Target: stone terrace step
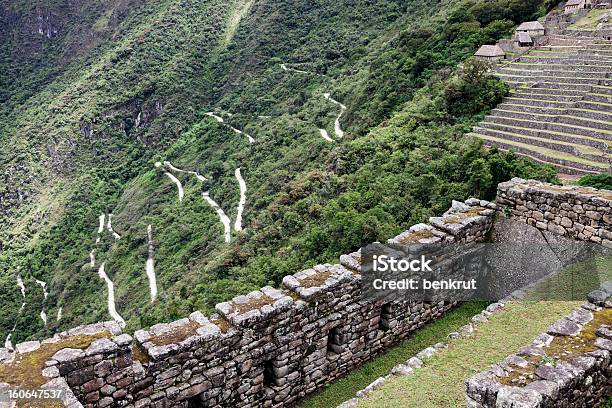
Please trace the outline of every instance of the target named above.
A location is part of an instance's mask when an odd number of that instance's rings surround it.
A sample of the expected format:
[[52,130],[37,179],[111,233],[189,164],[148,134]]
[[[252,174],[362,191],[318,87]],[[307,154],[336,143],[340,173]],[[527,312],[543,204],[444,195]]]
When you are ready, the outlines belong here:
[[606,112],[606,111],[612,114],[612,104],[605,102],[596,101],[590,100],[584,100],[582,101],[576,102],[576,107],[579,108],[584,109],[597,110]]
[[578,69],[574,69],[574,67],[569,67],[563,70],[547,69],[524,69],[519,66],[512,66],[508,67],[502,68],[497,71],[497,75],[501,74],[513,76],[518,76],[527,78],[545,76],[552,76],[556,78],[561,77],[576,77],[583,78],[604,79],[610,77],[609,70],[599,72],[593,71],[583,71]]
[[586,47],[594,45],[607,47],[608,46],[612,46],[609,41],[595,37],[578,38],[574,36],[552,35],[548,35],[548,45],[556,46],[579,45]]
[[591,88],[591,92],[595,94],[608,95],[612,95],[612,87],[610,86],[594,86]]
[[521,97],[534,98],[552,97],[553,98],[565,97],[570,98],[566,100],[579,100],[589,93],[590,88],[582,90],[560,89],[547,88],[539,87],[531,87],[529,88],[518,88],[512,90],[512,96],[516,95],[516,96],[520,95]]
[[506,151],[512,151],[520,156],[527,158],[532,161],[540,163],[554,166],[560,174],[579,177],[588,174],[597,174],[602,173],[599,171],[592,171],[574,167],[569,164],[564,165],[550,161],[550,159],[539,154],[517,149],[517,148],[510,146],[505,146],[498,143],[493,144],[484,140],[486,146],[495,145],[499,150]]
[[503,99],[502,103],[517,104],[535,107],[550,107],[566,109],[574,107],[577,102],[575,101],[560,101],[555,99],[555,97],[549,97],[549,99],[540,99],[535,96],[526,97],[520,96],[511,96]]
[[612,104],[612,93],[608,95],[602,94],[591,93],[587,93],[584,97],[584,101],[590,102],[591,101],[596,102],[600,102],[610,104]]
[[515,91],[510,94],[510,98],[531,99],[542,100],[554,102],[576,102],[581,100],[584,98],[583,94],[577,95],[563,95],[552,93],[545,93],[527,92]]
[[541,107],[529,105],[525,102],[521,102],[521,104],[511,103],[501,103],[498,107],[502,109],[506,109],[531,113],[537,113],[557,115],[562,115],[575,116],[587,119],[591,119],[606,122],[612,125],[612,111],[607,112],[603,111],[601,107],[595,109],[580,106],[563,108],[541,106]]
[[541,83],[556,83],[571,84],[594,85],[603,85],[608,86],[607,80],[598,78],[587,78],[566,76],[564,77],[556,77],[548,75],[534,76],[526,76],[514,74],[510,75],[502,73],[497,73],[495,75],[508,82],[519,84],[527,84],[536,82]]
[[538,83],[534,85],[531,89],[543,89],[552,90],[559,91],[557,90],[568,91],[572,91],[589,92],[592,90],[592,86],[588,85],[578,84],[563,84],[551,82],[544,82],[542,83]]
[[557,72],[559,71],[564,73],[570,71],[572,72],[583,73],[587,72],[592,73],[608,73],[612,72],[612,62],[608,65],[604,62],[600,62],[600,64],[588,64],[590,65],[582,64],[563,64],[547,63],[531,62],[533,63],[525,62],[516,62],[501,68],[506,70],[521,71],[552,71]]
[[546,121],[569,125],[576,125],[585,128],[592,128],[607,131],[612,131],[612,123],[590,119],[578,116],[564,115],[555,115],[514,111],[510,109],[504,109],[496,108],[492,110],[492,116],[500,116],[508,118],[512,118],[522,120]]
[[[601,129],[566,124],[543,120],[537,120],[521,119],[503,116],[503,113],[486,116],[484,121],[479,126],[492,125],[511,127],[517,127],[534,131],[551,131],[571,135],[569,136],[577,135],[590,138],[603,142],[612,141],[612,131],[608,131]],[[603,146],[599,145],[595,147],[603,148]]]
[[604,165],[607,163],[604,152],[596,148],[588,146],[576,144],[569,142],[537,136],[533,136],[522,133],[516,133],[503,131],[486,127],[475,127],[472,132],[480,135],[484,135],[508,141],[523,143],[527,145],[544,147],[555,151],[567,153],[583,159]]
[[492,137],[490,136],[473,133],[469,135],[485,140],[485,144],[498,146],[505,149],[512,150],[537,158],[548,163],[558,165],[572,169],[578,174],[585,173],[599,173],[606,170],[608,166],[597,163],[565,153],[539,146],[534,146],[518,142]]
[[549,53],[547,52],[556,53],[581,53],[587,55],[612,55],[612,47],[599,46],[595,47],[587,47],[579,46],[575,47],[567,46],[545,46],[532,51],[532,53]]
[[612,64],[612,57],[596,57],[594,56],[587,59],[583,56],[567,57],[568,56],[560,57],[553,57],[555,58],[548,57],[524,55],[513,63],[526,64],[550,64],[574,66],[596,66]]
[[[581,150],[584,154],[596,157],[595,161],[600,161],[599,157],[603,155],[606,149],[606,145],[609,145],[609,141],[579,135],[534,128],[528,128],[511,125],[506,125],[484,121],[479,124],[475,129],[485,129],[497,132],[504,132],[511,135],[515,135],[532,137],[554,142],[555,141],[578,146],[589,147],[585,150]],[[588,149],[593,148],[598,150]]]

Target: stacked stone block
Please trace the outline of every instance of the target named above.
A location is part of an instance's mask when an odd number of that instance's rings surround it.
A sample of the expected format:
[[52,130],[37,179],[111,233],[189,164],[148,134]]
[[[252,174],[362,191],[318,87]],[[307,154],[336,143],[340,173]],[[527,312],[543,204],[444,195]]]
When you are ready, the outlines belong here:
[[497,204],[513,218],[523,221],[542,230],[546,230],[564,236],[597,243],[612,248],[612,191],[573,186],[556,186],[531,180],[525,180],[516,178],[498,186]]

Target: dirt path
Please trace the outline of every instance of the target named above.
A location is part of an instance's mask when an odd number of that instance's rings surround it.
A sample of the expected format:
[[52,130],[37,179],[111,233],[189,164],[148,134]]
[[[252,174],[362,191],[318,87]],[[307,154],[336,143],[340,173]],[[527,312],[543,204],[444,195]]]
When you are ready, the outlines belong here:
[[25,286],[22,279],[20,275],[16,275],[16,281],[22,295],[23,301],[15,319],[14,325],[11,331],[6,337],[4,347],[8,349],[13,350],[13,346],[11,341],[12,333],[16,330],[17,320],[23,311],[25,307],[26,303],[25,298],[26,300]]
[[297,69],[288,67],[286,63],[279,64],[281,65],[282,70],[287,71],[299,73],[306,74],[311,74],[310,72]]
[[165,161],[162,163],[173,171],[180,173],[189,174],[196,176],[197,179],[202,182],[208,180],[203,176],[195,171],[189,171],[180,169],[174,166],[169,161]]
[[320,134],[326,141],[331,142],[333,143],[334,141],[329,135],[327,131],[328,130],[323,129],[319,129]]
[[331,97],[330,93],[326,93],[325,92],[324,97],[331,102],[339,106],[341,110],[340,114],[337,117],[335,121],[335,134],[337,138],[343,138],[344,136],[344,132],[341,127],[340,120],[346,110],[346,106],[332,98]]
[[148,225],[147,229],[148,241],[148,258],[146,262],[146,274],[148,278],[150,290],[151,302],[154,302],[157,296],[157,290],[156,275],[154,267],[154,247],[152,231],[152,225]]
[[[176,184],[178,190],[179,202],[183,202],[184,192],[183,187],[181,182],[175,176],[170,173],[166,171],[164,171],[164,173],[170,180]],[[158,162],[154,164],[156,165],[154,166],[158,168],[162,166],[163,165],[159,162]]]
[[[46,288],[47,284],[46,282],[36,279],[35,280],[36,283],[41,286],[43,293],[44,300],[46,301],[48,297],[48,293]],[[40,315],[41,319],[46,327],[47,324],[47,317],[46,312],[44,306],[44,302],[40,313]]]
[[255,143],[255,139],[250,135],[230,125],[226,124],[223,118],[217,115],[213,112],[208,112],[205,114],[212,117],[219,123],[220,123],[234,131],[235,133],[246,136],[248,139],[250,144],[254,144]]
[[231,240],[231,221],[220,206],[211,198],[208,191],[202,193],[202,196],[207,203],[216,211],[220,219],[220,220],[224,227],[224,238],[226,243],[229,243]]
[[107,295],[108,293],[107,305],[109,313],[114,320],[123,328],[126,324],[125,320],[120,316],[116,309],[115,301],[114,284],[109,278],[105,271],[105,263],[102,263],[98,271],[99,277],[104,280],[107,286]]
[[245,181],[242,176],[240,168],[235,169],[235,176],[238,181],[239,185],[240,192],[240,196],[235,223],[234,226],[235,231],[243,231],[242,224],[242,217],[244,209],[246,202],[246,197],[247,187]]
[[113,236],[116,240],[120,239],[121,237],[120,235],[113,230],[112,223],[112,214],[108,214],[107,229]]

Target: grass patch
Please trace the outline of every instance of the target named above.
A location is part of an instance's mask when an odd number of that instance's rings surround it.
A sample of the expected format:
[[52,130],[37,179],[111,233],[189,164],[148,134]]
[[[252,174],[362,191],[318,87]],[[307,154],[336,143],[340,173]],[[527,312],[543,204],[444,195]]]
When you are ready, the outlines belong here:
[[600,285],[600,282],[604,282],[612,279],[612,257],[598,257],[591,260],[580,263],[566,269],[557,275],[540,284],[526,296],[528,300],[546,299],[553,300],[584,300],[589,292]]
[[501,361],[512,352],[530,343],[551,324],[580,304],[580,302],[540,302],[510,302],[503,312],[492,316],[489,322],[480,326],[474,333],[451,342],[448,349],[427,360],[423,368],[415,371],[413,375],[398,378],[388,382],[380,389],[359,403],[359,407],[395,406],[421,408],[454,408],[464,405],[464,381],[476,373],[486,370],[490,365]]
[[398,346],[387,351],[379,357],[363,366],[342,379],[325,387],[320,393],[303,402],[299,407],[306,408],[322,408],[334,407],[355,396],[356,392],[364,388],[378,377],[388,374],[394,366],[409,359],[423,349],[441,341],[444,341],[449,333],[456,330],[461,326],[468,323],[471,317],[481,311],[487,304],[483,302],[468,302],[448,312],[441,318],[425,326],[408,339]]
[[610,11],[609,9],[592,9],[586,16],[580,19],[568,27],[570,29],[580,30],[583,29],[593,29],[597,28],[598,22],[598,18]]

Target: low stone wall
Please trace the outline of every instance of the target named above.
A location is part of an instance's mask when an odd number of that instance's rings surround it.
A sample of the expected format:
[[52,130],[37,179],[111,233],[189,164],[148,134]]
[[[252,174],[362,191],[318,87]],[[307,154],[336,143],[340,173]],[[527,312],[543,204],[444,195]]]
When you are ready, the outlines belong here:
[[528,408],[554,408],[558,407],[589,408],[601,405],[612,392],[612,370],[611,361],[612,341],[612,303],[608,300],[612,294],[612,282],[607,282],[598,290],[589,295],[589,300],[566,317],[556,322],[530,345],[521,349],[518,353],[510,356],[500,363],[492,366],[490,370],[478,374],[466,381],[466,405],[471,408],[509,408],[513,407]]
[[594,242],[612,248],[612,191],[573,186],[556,186],[531,180],[515,179],[498,185],[498,193],[496,202],[505,213],[515,219],[521,220],[542,230],[546,230],[564,236],[581,240]]
[[[197,406],[268,407],[289,405],[349,372],[452,308],[455,303],[397,302],[372,301],[361,298],[361,253],[340,256],[340,263],[320,265],[284,278],[282,290],[266,287],[217,305],[216,314],[207,317],[198,312],[178,321],[156,325],[147,330],[138,330],[133,337],[122,333],[114,323],[82,327],[59,336],[57,346],[38,357],[47,381],[68,385],[80,402],[66,399],[64,406],[93,408],[116,407],[178,407]],[[491,227],[496,213],[495,204],[470,198],[465,203],[453,202],[453,208],[443,216],[432,218],[429,224],[420,224],[390,240],[391,243],[462,243],[483,241]],[[30,348],[19,344],[15,353],[0,348],[0,364],[13,364],[18,371],[26,369]],[[81,338],[84,332],[93,337]],[[0,387],[9,387],[10,380]]]

